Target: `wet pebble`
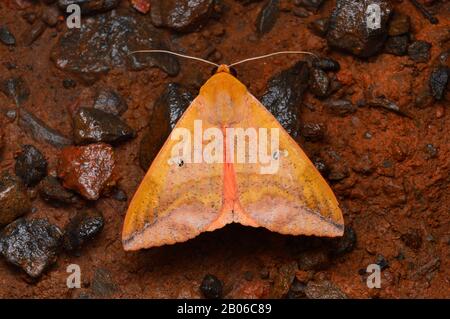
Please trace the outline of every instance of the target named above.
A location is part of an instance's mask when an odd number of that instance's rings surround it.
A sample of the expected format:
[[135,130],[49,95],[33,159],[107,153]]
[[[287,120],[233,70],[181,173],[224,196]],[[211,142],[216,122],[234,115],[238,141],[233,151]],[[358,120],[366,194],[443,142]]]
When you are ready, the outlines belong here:
[[310,73],[309,86],[309,90],[318,98],[324,98],[328,96],[329,95],[330,81],[330,80],[325,72],[321,69],[317,68],[313,68]]
[[0,227],[4,226],[12,222],[21,216],[31,211],[31,203],[27,193],[27,191],[20,179],[6,171],[4,171],[0,177]]
[[204,25],[207,21],[213,12],[215,2],[212,0],[198,0],[194,1],[190,0],[153,0],[151,3],[151,18],[154,25],[158,27],[166,27],[174,30],[183,32],[192,31]]
[[34,278],[38,277],[56,261],[63,234],[59,228],[44,219],[40,219],[28,220],[20,219],[10,224],[1,232],[0,241],[2,249],[2,253],[8,262],[21,268],[30,276]]
[[14,101],[16,105],[20,105],[26,101],[29,97],[30,93],[29,87],[22,77],[14,77],[3,80],[0,84],[0,90],[8,97]]
[[305,293],[308,299],[347,299],[346,294],[341,291],[339,287],[338,287],[333,283],[329,281],[323,280],[325,281],[309,281],[306,286]]
[[113,9],[117,7],[121,0],[58,0],[58,4],[60,8],[63,12],[66,12],[67,7],[72,4],[76,4],[80,6],[82,14],[89,14],[94,13],[105,12]]
[[[145,15],[125,15],[118,13],[114,14],[100,14],[88,20],[89,23],[84,23],[81,29],[69,29],[59,38],[58,43],[52,48],[51,59],[59,69],[77,76],[86,83],[91,84],[98,80],[101,76],[107,73],[112,69],[118,67],[125,67],[129,70],[140,70],[150,67],[158,67],[171,76],[177,75],[179,71],[178,59],[172,55],[164,54],[129,54],[133,51],[144,48],[151,49],[169,49],[167,42],[162,31],[153,26]],[[111,38],[111,34],[116,35]]]
[[429,86],[431,90],[432,95],[436,100],[440,100],[443,99],[445,91],[448,87],[449,80],[450,74],[450,67],[442,66],[440,66],[435,69],[432,72],[429,79]]
[[325,37],[328,31],[329,25],[329,19],[327,18],[320,18],[312,21],[308,24],[308,28],[312,31],[317,35],[321,37]]
[[425,41],[418,40],[413,42],[409,45],[407,49],[408,55],[413,61],[418,62],[422,62],[424,63],[430,60],[430,54],[431,44]]
[[422,237],[419,230],[417,229],[411,229],[406,233],[401,235],[400,238],[405,245],[410,248],[417,250],[421,248],[422,244]]
[[407,15],[402,14],[398,13],[394,13],[389,23],[388,33],[390,37],[395,36],[397,36],[405,34],[409,32],[410,28],[410,17]]
[[0,26],[0,42],[4,43],[3,44],[12,46],[16,44],[16,40],[14,36],[10,31],[8,27],[4,25]]
[[204,297],[208,299],[218,299],[222,298],[223,288],[223,284],[216,276],[209,274],[204,277],[200,286],[200,289]]
[[[329,27],[327,34],[327,40],[329,45],[334,48],[346,51],[360,57],[367,57],[375,55],[382,49],[388,33],[388,23],[392,10],[391,4],[387,1],[383,0],[370,0],[362,2],[358,0],[337,0],[336,5],[330,18]],[[368,5],[377,4],[380,9],[380,23],[379,28],[367,28],[367,17]]]
[[353,105],[351,101],[342,99],[343,100],[335,100],[327,101],[326,104],[330,113],[340,116],[347,116],[347,115],[355,113],[357,109],[355,105]]
[[73,117],[73,131],[75,143],[79,145],[84,144],[100,142],[111,143],[115,143],[122,142],[134,137],[135,133],[133,129],[126,124],[120,117],[103,111],[99,109],[80,107]]
[[20,153],[16,156],[15,171],[16,175],[20,177],[24,184],[28,186],[33,186],[40,182],[47,174],[47,161],[44,156],[37,148],[32,145],[23,145]]
[[56,177],[48,176],[42,180],[39,185],[38,191],[41,198],[45,201],[54,206],[67,205],[77,204],[81,201],[76,194],[64,188]]
[[309,78],[309,69],[306,63],[301,61],[297,63],[292,67],[279,73],[270,79],[268,83],[267,88],[263,96],[259,99],[264,106],[276,117],[278,121],[291,136],[296,137],[300,135],[299,115],[301,102],[304,94],[308,86]]
[[258,34],[262,35],[268,33],[274,26],[279,16],[279,0],[268,0],[261,10],[257,18],[256,23],[256,29]]
[[93,209],[87,209],[80,211],[73,217],[65,228],[65,232],[63,242],[64,250],[71,251],[79,249],[85,242],[91,239],[97,235],[103,228],[104,224],[104,219],[102,214],[100,211]]
[[112,186],[115,184],[115,177],[113,173],[115,165],[113,148],[106,144],[100,143],[79,147],[71,146],[64,148],[61,152],[57,168],[58,172],[58,176],[62,179],[64,187],[74,190],[89,200],[97,200],[100,196],[103,190]]
[[19,125],[22,129],[28,133],[35,139],[39,141],[45,142],[56,147],[62,147],[73,144],[71,140],[61,134],[61,133],[50,127],[32,113],[23,108],[19,110],[20,115],[19,120]]
[[313,61],[313,65],[317,68],[322,69],[320,70],[327,71],[338,72],[340,69],[340,64],[336,60],[329,58],[320,58],[319,60],[315,60]]
[[128,109],[128,105],[122,96],[114,90],[110,88],[101,88],[96,94],[93,107],[102,111],[118,116],[124,113]]
[[139,162],[142,169],[146,171],[166,140],[172,130],[184,112],[193,100],[194,96],[188,89],[176,83],[169,83],[164,91],[156,101],[152,108],[148,123],[148,128],[141,140],[139,152]]
[[325,134],[325,128],[323,123],[304,123],[302,127],[302,134],[305,139],[309,141],[319,141],[323,139]]
[[384,48],[384,52],[390,54],[398,56],[402,56],[406,55],[408,47],[409,40],[409,36],[407,35],[399,35],[401,36],[397,36],[389,37],[387,40]]
[[150,8],[150,4],[149,0],[131,0],[131,3],[134,9],[141,13],[146,14],[149,12]]

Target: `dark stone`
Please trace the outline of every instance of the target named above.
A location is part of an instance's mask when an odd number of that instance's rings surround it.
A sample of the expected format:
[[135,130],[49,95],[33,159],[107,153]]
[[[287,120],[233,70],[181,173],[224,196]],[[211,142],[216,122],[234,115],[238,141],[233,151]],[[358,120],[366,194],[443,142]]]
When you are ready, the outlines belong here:
[[128,108],[127,104],[122,96],[112,89],[108,88],[102,88],[97,92],[94,103],[94,108],[114,115],[118,116],[124,113]]
[[117,7],[121,0],[58,0],[58,4],[62,11],[65,12],[67,7],[72,4],[76,4],[80,6],[82,14],[89,14],[109,11]]
[[[369,57],[378,53],[382,48],[387,37],[387,24],[391,14],[392,10],[390,3],[384,0],[368,0],[364,1],[354,0],[337,0],[335,8],[330,18],[329,27],[327,35],[328,44],[333,47],[353,54],[359,57]],[[367,26],[367,7],[372,4],[377,4],[380,8],[380,27],[372,29]]]
[[389,37],[387,40],[385,44],[384,51],[386,53],[398,56],[402,56],[406,55],[409,41],[409,36],[407,35],[399,35],[401,36],[397,36]]
[[389,267],[389,263],[385,258],[383,255],[377,255],[376,264],[381,268],[379,269],[383,270]]
[[57,226],[50,224],[46,219],[40,219],[28,220],[20,219],[9,225],[1,232],[0,239],[2,249],[2,253],[8,262],[21,268],[30,276],[34,278],[38,277],[56,261],[62,238],[62,232]]
[[298,6],[300,6],[308,9],[312,11],[317,11],[324,2],[326,0],[298,0],[294,3]]
[[19,120],[19,126],[31,135],[35,139],[38,141],[45,142],[56,147],[63,147],[72,144],[72,141],[64,136],[59,132],[49,126],[30,112],[23,108],[20,108],[19,111],[20,115]]
[[402,35],[408,33],[410,29],[410,17],[406,15],[398,13],[394,13],[389,23],[388,33],[390,37]]
[[329,19],[327,18],[321,18],[314,20],[308,24],[309,29],[315,33],[317,35],[321,37],[325,37],[328,31],[329,25]]
[[306,288],[306,284],[305,284],[301,282],[296,279],[294,279],[294,280],[290,287],[286,297],[288,299],[301,299],[306,298],[306,294],[305,292]]
[[72,147],[67,147],[62,150],[59,159],[57,169],[58,175],[63,181],[63,186],[73,190],[90,200],[97,200],[105,189],[109,188],[115,185],[116,179],[114,172],[115,162],[113,149],[109,145],[102,143],[97,143],[86,146]]
[[432,96],[437,100],[441,100],[444,96],[445,90],[447,89],[449,81],[450,73],[450,68],[445,66],[440,66],[435,69],[432,72],[429,79],[429,86],[431,90]]
[[78,76],[87,83],[92,83],[115,67],[125,67],[130,70],[140,70],[150,67],[158,67],[171,76],[177,75],[179,71],[178,61],[174,56],[162,53],[154,54],[131,54],[131,52],[143,49],[169,49],[162,31],[157,29],[150,24],[143,15],[136,13],[125,16],[118,14],[104,14],[98,15],[84,22],[81,28],[68,30],[60,39],[51,52],[51,58],[59,69]]
[[10,174],[6,171],[1,174],[0,181],[0,228],[12,222],[21,216],[27,213],[31,210],[31,203],[29,198],[25,187],[21,181],[17,177]]
[[316,270],[322,270],[327,268],[330,264],[327,252],[322,249],[317,249],[313,250],[308,250],[301,253],[298,259],[298,268],[305,271]]
[[28,186],[33,186],[40,182],[47,174],[47,161],[42,153],[32,145],[23,145],[21,153],[16,157],[15,170],[16,175],[20,177],[24,184]]
[[123,190],[119,189],[115,189],[115,190],[112,196],[115,200],[123,202],[126,202],[128,198],[126,193]]
[[158,27],[166,27],[181,32],[193,31],[205,24],[213,12],[214,4],[214,0],[152,0],[151,5],[151,18],[154,25]]
[[345,293],[344,293],[335,285],[329,281],[321,281],[317,282],[313,281],[309,281],[306,286],[305,293],[308,299],[346,299],[348,298]]
[[4,25],[3,25],[1,26],[0,27],[0,42],[1,42],[6,45],[10,45],[12,46],[16,44],[16,40],[14,36],[10,31],[8,27]]
[[329,169],[325,162],[319,157],[314,157],[313,159],[313,163],[316,168],[320,173],[323,176],[327,176],[329,172]]
[[139,162],[142,169],[146,171],[166,140],[172,130],[184,112],[193,100],[194,98],[193,94],[187,89],[176,83],[169,83],[162,95],[156,100],[149,118],[148,127],[141,141],[139,152]]
[[84,243],[92,238],[96,235],[103,229],[104,223],[104,219],[102,213],[94,209],[85,209],[87,210],[80,211],[70,220],[69,224],[65,227],[64,244],[64,249],[68,251],[72,251],[80,248]]
[[437,149],[433,144],[426,144],[424,149],[427,155],[427,158],[436,158],[438,154],[438,150]]
[[332,244],[331,251],[330,251],[333,256],[338,256],[349,253],[355,248],[357,242],[357,238],[356,234],[354,230],[351,226],[346,226],[344,232],[343,236],[338,238],[332,239]]
[[256,23],[256,29],[258,34],[262,35],[268,33],[274,26],[279,16],[279,0],[268,0],[260,12],[257,18]]
[[322,140],[325,134],[325,129],[323,123],[304,123],[302,129],[302,134],[305,139],[311,141],[318,141]]
[[332,100],[326,102],[328,109],[331,113],[340,116],[344,116],[355,113],[357,109],[350,101],[346,100]]
[[107,269],[99,268],[95,270],[91,286],[92,291],[97,297],[104,298],[108,298],[115,294],[119,289],[117,285],[113,280],[111,274]]
[[208,274],[204,277],[200,286],[200,289],[204,297],[208,299],[218,299],[222,298],[223,285],[222,283],[216,276]]
[[74,140],[76,144],[86,144],[99,142],[114,143],[122,142],[135,136],[135,131],[131,128],[117,116],[98,109],[81,107],[75,114],[73,120],[73,124]]
[[413,61],[425,63],[425,62],[429,61],[430,57],[430,54],[431,44],[425,41],[424,41],[418,40],[420,41],[415,41],[409,45],[407,50],[409,56]]
[[309,85],[309,89],[313,95],[317,97],[318,98],[324,98],[328,96],[329,95],[330,81],[327,75],[323,70],[316,68],[312,68],[312,69],[310,73]]
[[300,135],[299,114],[301,101],[304,93],[308,86],[309,78],[309,69],[306,63],[302,61],[300,61],[290,68],[281,72],[270,79],[265,93],[260,99],[261,103],[276,117],[278,121],[291,136],[296,137]]
[[76,86],[76,81],[75,81],[72,79],[64,79],[63,82],[63,86],[65,89],[69,89],[77,87]]
[[48,176],[40,182],[38,191],[41,198],[45,201],[54,206],[67,205],[77,204],[80,200],[76,194],[72,192],[65,189],[61,184],[58,179],[52,176]]
[[1,82],[0,89],[6,96],[10,98],[19,106],[23,103],[29,98],[30,92],[29,88],[25,81],[20,77],[12,77]]
[[401,235],[400,238],[406,246],[416,250],[420,249],[422,245],[422,237],[419,230],[417,229],[411,229],[406,233]]
[[336,60],[329,58],[321,58],[318,60],[314,60],[313,65],[317,68],[318,68],[324,71],[329,71],[338,72],[340,69],[340,64]]

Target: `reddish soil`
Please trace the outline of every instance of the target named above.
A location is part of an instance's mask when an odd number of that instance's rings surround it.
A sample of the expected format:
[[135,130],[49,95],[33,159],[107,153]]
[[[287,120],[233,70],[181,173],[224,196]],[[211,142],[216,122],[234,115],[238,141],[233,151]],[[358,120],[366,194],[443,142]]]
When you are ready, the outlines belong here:
[[[338,79],[346,85],[345,93],[355,104],[363,98],[369,87],[377,94],[383,94],[412,116],[406,117],[377,108],[361,107],[351,116],[339,117],[326,112],[324,103],[307,93],[304,102],[315,107],[315,111],[303,106],[300,116],[303,122],[325,123],[326,129],[325,139],[319,142],[298,141],[309,156],[326,156],[328,149],[338,153],[349,170],[349,177],[331,185],[343,208],[346,225],[353,227],[357,237],[356,248],[349,253],[331,260],[322,269],[308,272],[307,276],[315,281],[330,280],[350,298],[450,298],[450,202],[449,181],[450,159],[449,137],[450,121],[448,109],[449,93],[441,102],[433,102],[425,108],[414,108],[414,98],[428,83],[428,78],[437,57],[442,51],[450,49],[450,3],[442,4],[438,13],[440,24],[432,25],[407,1],[395,2],[395,9],[410,16],[414,37],[432,43],[430,63],[416,64],[406,56],[401,57],[384,54],[366,60],[329,50],[325,40],[311,33],[307,27],[308,22],[330,13],[335,1],[327,1],[318,14],[304,19],[282,10],[275,26],[267,35],[251,40],[261,3],[255,3],[245,7],[232,0],[225,0],[227,8],[219,19],[211,19],[203,29],[178,37],[174,46],[186,48],[189,54],[200,56],[208,49],[210,33],[221,34],[215,46],[222,56],[219,62],[226,63],[279,50],[308,50],[332,57],[341,64]],[[104,196],[93,204],[105,215],[105,229],[76,255],[61,253],[56,264],[37,281],[31,281],[18,269],[0,259],[0,298],[76,298],[82,295],[95,296],[92,286],[95,269],[106,269],[116,286],[108,296],[122,298],[201,298],[199,287],[205,274],[213,274],[224,282],[224,298],[284,297],[290,284],[284,282],[282,269],[295,268],[299,255],[292,247],[292,238],[267,231],[233,225],[212,233],[206,233],[188,242],[139,252],[126,252],[122,250],[121,231],[127,203]],[[67,136],[71,135],[69,107],[74,104],[84,87],[80,81],[73,89],[63,89],[62,80],[69,77],[57,69],[49,58],[51,50],[63,32],[49,29],[29,48],[19,43],[12,49],[0,44],[0,78],[22,75],[30,88],[31,94],[24,107]],[[209,67],[191,61],[181,60],[181,73],[173,79],[155,67],[134,73],[117,68],[96,82],[95,86],[111,86],[125,97],[129,107],[123,117],[137,132],[137,138],[115,147],[119,184],[130,200],[145,173],[139,166],[138,153],[140,140],[153,104],[169,82],[191,84],[210,75]],[[4,143],[1,160],[1,169],[14,171],[14,155],[22,144],[33,144],[45,154],[51,171],[56,169],[58,151],[48,144],[35,141],[4,115],[0,115]],[[238,66],[239,78],[255,96],[261,96],[270,77],[299,60],[290,56],[283,56]],[[75,207],[53,208],[37,197],[33,202],[34,211],[26,218],[46,218],[63,228],[76,211]],[[0,20],[18,37],[30,27],[22,17],[24,11],[11,8],[2,3],[0,7]],[[360,270],[377,261],[381,254],[390,265],[382,271],[382,289],[368,289]],[[66,285],[66,266],[74,263],[81,266],[83,289],[68,289]],[[416,230],[423,244],[411,249],[401,237]],[[370,158],[372,170],[368,175],[355,172],[366,156]],[[0,106],[13,107],[11,100],[0,93]],[[431,144],[438,150],[435,157],[426,152],[426,144]],[[17,64],[17,69],[8,70],[5,62]],[[367,131],[373,136],[369,139],[365,138]],[[297,272],[298,277],[305,276],[304,272]],[[269,278],[261,274],[268,271]]]

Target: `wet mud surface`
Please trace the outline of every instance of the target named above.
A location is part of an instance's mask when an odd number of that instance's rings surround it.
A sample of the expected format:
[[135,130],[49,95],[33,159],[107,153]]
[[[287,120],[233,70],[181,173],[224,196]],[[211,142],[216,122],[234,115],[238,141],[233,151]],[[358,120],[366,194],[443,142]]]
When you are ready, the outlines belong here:
[[[183,1],[7,0],[0,2],[0,139],[1,153],[0,202],[0,297],[23,298],[450,298],[450,176],[449,92],[450,60],[450,3],[443,1],[418,1],[440,22],[433,24],[409,1],[371,1],[382,4],[382,29],[370,35],[358,26],[359,17],[353,1],[301,1]],[[136,252],[123,252],[120,232],[127,207],[149,164],[183,111],[211,72],[211,66],[163,55],[129,55],[130,51],[149,48],[168,49],[224,63],[281,50],[308,50],[328,60],[316,61],[309,57],[281,56],[237,66],[238,78],[261,100],[298,142],[334,190],[344,213],[346,233],[341,239],[284,236],[260,229],[231,225],[180,244]],[[67,30],[62,9],[72,2],[82,3],[82,29]],[[366,284],[368,264],[378,264],[381,269],[381,289],[369,289]],[[68,265],[79,264],[81,271],[81,289],[69,289],[66,284]],[[355,14],[351,21],[340,12]],[[102,160],[96,160],[99,153],[108,155]],[[187,14],[179,15],[178,8],[183,7]]]

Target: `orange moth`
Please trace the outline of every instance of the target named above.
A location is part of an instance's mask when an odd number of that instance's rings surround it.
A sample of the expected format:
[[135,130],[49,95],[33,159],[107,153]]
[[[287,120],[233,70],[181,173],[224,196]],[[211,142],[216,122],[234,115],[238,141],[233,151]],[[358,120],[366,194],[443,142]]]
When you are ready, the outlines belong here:
[[[182,116],[162,148],[154,160],[130,203],[123,226],[122,241],[125,250],[136,250],[187,241],[206,231],[213,231],[231,223],[239,223],[246,226],[261,227],[283,234],[333,237],[342,236],[344,228],[343,216],[333,192],[300,147],[282,127],[273,116],[247,89],[238,79],[231,74],[229,66],[219,65],[214,75],[201,87],[200,92]],[[140,52],[166,52],[159,50],[139,51]]]

